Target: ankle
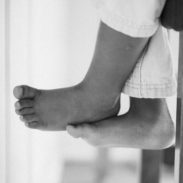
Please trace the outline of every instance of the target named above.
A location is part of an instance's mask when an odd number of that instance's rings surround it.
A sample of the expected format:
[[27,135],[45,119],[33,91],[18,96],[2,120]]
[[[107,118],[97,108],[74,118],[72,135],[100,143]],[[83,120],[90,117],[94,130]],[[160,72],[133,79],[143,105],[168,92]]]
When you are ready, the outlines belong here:
[[99,83],[100,84],[93,82],[94,83],[84,80],[83,82],[79,84],[79,86],[84,92],[89,93],[93,96],[92,97],[107,101],[112,102],[112,103],[116,101],[118,98],[119,100],[120,95],[120,91],[119,91],[111,86],[109,89],[109,87],[105,87],[105,86]]

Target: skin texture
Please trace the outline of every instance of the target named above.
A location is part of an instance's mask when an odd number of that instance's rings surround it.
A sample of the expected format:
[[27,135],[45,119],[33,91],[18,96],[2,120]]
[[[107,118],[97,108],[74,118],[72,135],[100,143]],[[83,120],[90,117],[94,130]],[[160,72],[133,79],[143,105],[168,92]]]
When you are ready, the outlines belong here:
[[89,69],[84,79],[78,85],[66,88],[51,90],[40,90],[24,85],[18,86],[14,88],[14,95],[18,100],[15,104],[15,110],[27,127],[40,130],[47,130],[51,131],[58,130],[66,130],[74,137],[80,137],[84,139],[95,146],[105,146],[109,147],[113,146],[128,147],[147,149],[160,149],[165,148],[172,144],[174,136],[174,127],[168,111],[165,99],[139,99],[131,98],[131,106],[129,112],[124,115],[117,116],[120,106],[120,97],[121,91],[127,79],[131,73],[148,42],[148,38],[133,38],[116,31],[107,26],[101,22],[93,58]]
[[40,90],[27,86],[18,86],[14,88],[14,95],[18,100],[15,105],[16,113],[21,116],[21,119],[28,127],[43,130],[65,130],[68,124],[81,123],[86,121],[89,122],[93,122],[117,115],[120,107],[120,93],[127,79],[131,73],[135,65],[142,53],[148,41],[148,38],[133,38],[116,31],[101,22],[99,29],[95,50],[90,67],[83,81],[77,85],[71,87],[52,90]]
[[76,138],[80,137],[89,143],[95,146],[102,147],[125,147],[145,149],[163,149],[168,147],[172,145],[174,141],[175,132],[173,123],[170,116],[165,99],[144,99],[130,98],[131,108],[126,114],[104,120],[94,123],[90,124],[70,125],[66,128],[69,134]]

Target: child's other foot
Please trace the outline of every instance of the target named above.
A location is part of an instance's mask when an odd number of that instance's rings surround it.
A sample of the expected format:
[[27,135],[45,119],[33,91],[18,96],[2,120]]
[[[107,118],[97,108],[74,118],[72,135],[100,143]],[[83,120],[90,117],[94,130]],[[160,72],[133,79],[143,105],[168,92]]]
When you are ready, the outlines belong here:
[[92,91],[92,89],[89,90],[81,84],[73,87],[63,89],[47,90],[38,90],[34,88],[27,86],[19,86],[15,87],[14,91],[14,95],[18,100],[15,104],[15,109],[17,114],[20,115],[20,119],[25,122],[28,127],[33,128],[45,130],[64,130],[67,124],[76,123],[86,121],[90,122],[106,118],[106,117],[113,116],[117,114],[119,110],[119,97],[110,95],[105,95],[105,93],[101,93],[101,95],[99,91]]
[[90,124],[70,125],[66,128],[69,134],[76,138],[81,137],[89,143],[95,146],[104,147],[125,147],[147,149],[162,149],[172,145],[174,138],[174,125],[169,114],[166,103],[165,99],[137,99],[133,98],[131,101],[131,108],[127,114],[105,120]]

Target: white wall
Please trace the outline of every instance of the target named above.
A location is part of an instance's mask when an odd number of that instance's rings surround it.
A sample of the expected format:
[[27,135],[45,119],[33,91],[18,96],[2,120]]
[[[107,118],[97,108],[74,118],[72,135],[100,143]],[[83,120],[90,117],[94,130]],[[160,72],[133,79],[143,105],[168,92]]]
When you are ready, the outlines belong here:
[[[89,0],[15,0],[0,0],[0,49],[0,79],[1,86],[0,95],[0,183],[38,183],[42,182],[49,183],[60,183],[62,179],[62,174],[64,159],[91,160],[95,158],[96,150],[82,141],[73,139],[64,132],[43,132],[27,129],[19,120],[15,114],[13,105],[15,100],[12,94],[13,87],[18,84],[28,84],[40,88],[52,88],[65,87],[79,82],[85,74],[89,66],[91,60],[97,32],[99,20],[96,13]],[[118,149],[111,151],[115,160],[126,159],[127,150]],[[134,160],[139,157],[139,151],[132,151]],[[123,110],[127,110],[128,106],[128,101],[126,97],[122,99],[126,101]],[[171,109],[173,105],[174,99],[170,103]],[[5,25],[5,18],[8,20]],[[7,29],[5,37],[5,28]],[[5,9],[5,1],[7,5]]]
[[[2,89],[0,94],[1,100],[0,105],[1,109],[0,138],[1,145],[0,152],[0,183],[38,183],[42,182],[49,183],[54,183],[61,182],[62,178],[63,156],[69,157],[70,152],[79,147],[84,149],[77,153],[79,157],[82,154],[93,156],[93,148],[89,147],[83,142],[77,142],[63,132],[40,132],[28,129],[20,121],[14,111],[14,104],[15,100],[12,94],[13,86],[20,84],[26,84],[33,85],[40,88],[49,88],[64,87],[78,82],[85,75],[91,59],[97,30],[98,20],[93,18],[94,13],[92,8],[86,1],[48,0],[14,0],[6,1],[6,9],[4,0],[0,0],[1,9],[0,20],[1,32],[0,43],[3,49],[1,49],[1,61],[0,65]],[[7,28],[6,33],[5,37],[5,28]],[[5,25],[5,17],[7,21]]]
[[5,61],[5,0],[1,0],[0,3],[0,81],[1,85],[0,90],[0,171],[0,182],[5,182],[6,172],[5,173],[6,165],[6,133],[5,129],[6,115],[6,107],[5,103],[6,95],[6,78],[5,69],[6,65]]

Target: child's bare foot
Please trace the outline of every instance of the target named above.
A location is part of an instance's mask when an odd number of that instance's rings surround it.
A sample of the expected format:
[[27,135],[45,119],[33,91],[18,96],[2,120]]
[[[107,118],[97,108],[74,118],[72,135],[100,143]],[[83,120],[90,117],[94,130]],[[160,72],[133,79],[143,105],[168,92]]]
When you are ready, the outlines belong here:
[[100,94],[99,91],[93,91],[88,89],[82,85],[78,85],[70,88],[50,90],[39,90],[32,88],[28,86],[19,86],[15,87],[14,92],[15,97],[20,100],[15,103],[16,113],[21,116],[21,120],[25,122],[27,126],[31,128],[35,128],[45,130],[65,130],[67,124],[70,124],[76,122],[90,121],[94,121],[105,118],[109,116],[113,116],[117,114],[119,110],[119,98],[108,94],[107,96],[103,93]]
[[115,146],[120,147],[141,148],[144,149],[160,149],[165,148],[173,144],[174,136],[174,125],[169,114],[166,103],[165,99],[139,99],[131,98],[131,108],[127,114],[116,117],[98,122],[94,124],[83,124],[72,126],[68,125],[67,130],[72,136],[76,138],[80,137],[82,138],[94,146],[115,147]]
[[27,125],[32,128],[50,130],[65,130],[67,123],[80,123],[86,121],[94,121],[103,119],[117,114],[119,109],[119,99],[120,93],[127,79],[133,70],[138,59],[141,55],[148,41],[148,38],[133,38],[116,31],[101,22],[96,45],[92,62],[87,74],[82,83],[76,86],[64,89],[50,90],[39,90],[31,88],[27,86],[19,86],[14,89],[14,95],[19,101],[15,104],[16,112],[22,116],[21,119],[26,122]]

